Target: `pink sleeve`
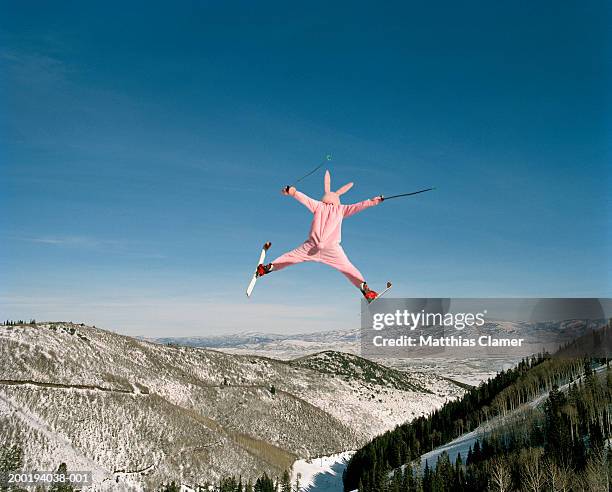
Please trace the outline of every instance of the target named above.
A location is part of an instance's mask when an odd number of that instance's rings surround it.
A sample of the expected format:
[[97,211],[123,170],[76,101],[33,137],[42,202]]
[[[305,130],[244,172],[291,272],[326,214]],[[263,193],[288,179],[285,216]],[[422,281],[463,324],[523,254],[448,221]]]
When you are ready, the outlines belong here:
[[375,200],[369,199],[371,200],[366,200],[355,204],[343,205],[343,216],[348,217],[362,211],[362,210],[376,205],[380,202]]
[[314,213],[315,210],[320,202],[309,197],[303,193],[296,191],[293,196],[294,198],[305,206],[312,212]]

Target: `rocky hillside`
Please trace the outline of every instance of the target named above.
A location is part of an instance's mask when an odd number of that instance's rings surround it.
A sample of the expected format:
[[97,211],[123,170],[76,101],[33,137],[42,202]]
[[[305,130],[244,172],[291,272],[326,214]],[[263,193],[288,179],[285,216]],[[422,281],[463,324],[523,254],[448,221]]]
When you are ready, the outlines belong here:
[[329,352],[290,362],[252,356],[240,356],[202,349],[155,344],[87,326],[65,323],[0,327],[0,445],[20,442],[24,447],[26,469],[54,469],[63,460],[71,470],[93,470],[96,483],[104,487],[122,483],[150,488],[170,479],[192,486],[233,474],[254,478],[264,471],[277,476],[297,459],[354,449],[377,434],[415,416],[422,415],[463,391],[451,382],[428,375],[408,374],[387,369],[352,355]]

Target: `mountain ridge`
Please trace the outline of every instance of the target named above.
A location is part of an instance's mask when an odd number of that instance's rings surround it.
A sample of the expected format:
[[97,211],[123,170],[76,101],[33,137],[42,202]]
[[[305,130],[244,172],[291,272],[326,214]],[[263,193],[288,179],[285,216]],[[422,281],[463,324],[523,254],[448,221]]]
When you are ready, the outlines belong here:
[[[359,374],[334,375],[295,363],[259,356],[237,355],[206,349],[160,345],[80,324],[56,322],[0,327],[0,355],[7,363],[0,366],[0,440],[3,444],[15,441],[24,444],[25,465],[33,469],[55,469],[62,459],[70,468],[88,466],[100,487],[116,483],[137,487],[154,487],[171,478],[191,486],[239,472],[245,478],[258,476],[263,472],[277,476],[295,460],[353,449],[375,435],[403,421],[425,413],[463,392],[460,387],[431,376],[402,374],[404,385],[364,380]],[[338,353],[333,357],[342,362],[349,356]],[[346,367],[361,359],[351,355]],[[363,363],[384,373],[382,366]]]

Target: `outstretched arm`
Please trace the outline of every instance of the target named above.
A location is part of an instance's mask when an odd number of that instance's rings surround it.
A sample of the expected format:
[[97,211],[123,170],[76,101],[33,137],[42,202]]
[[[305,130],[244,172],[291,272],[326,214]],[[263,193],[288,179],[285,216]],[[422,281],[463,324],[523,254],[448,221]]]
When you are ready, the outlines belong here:
[[366,200],[355,204],[343,205],[343,216],[348,217],[362,211],[363,210],[370,207],[375,206],[382,202],[384,198],[380,195],[369,200]]
[[313,213],[320,202],[309,197],[303,193],[297,191],[295,187],[291,186],[291,187],[288,186],[282,189],[282,194],[292,196],[301,203]]

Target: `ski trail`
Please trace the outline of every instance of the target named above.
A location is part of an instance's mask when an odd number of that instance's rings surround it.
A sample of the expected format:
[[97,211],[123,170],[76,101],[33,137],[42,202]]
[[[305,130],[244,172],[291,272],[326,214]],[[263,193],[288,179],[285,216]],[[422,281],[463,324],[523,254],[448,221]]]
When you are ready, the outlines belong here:
[[31,386],[47,388],[65,389],[84,390],[99,391],[129,394],[144,394],[141,392],[136,393],[136,391],[117,388],[104,387],[96,385],[74,384],[69,384],[49,382],[43,382],[32,380],[22,380],[0,379],[0,385],[15,386]]
[[[462,435],[446,444],[442,445],[427,453],[420,456],[420,467],[422,471],[425,467],[426,460],[430,467],[435,466],[441,454],[445,451],[449,454],[450,459],[453,464],[460,452],[465,462],[469,448],[473,446],[477,439],[482,439],[492,430],[525,409],[525,407],[535,408],[542,404],[548,396],[550,392],[546,391],[533,400],[522,405],[511,412],[504,416],[497,416],[485,422],[471,432]],[[584,379],[584,375],[575,380],[559,386],[559,391],[564,391],[568,390],[570,385]],[[593,373],[600,373],[606,369],[606,365],[602,365],[594,369]]]

